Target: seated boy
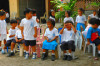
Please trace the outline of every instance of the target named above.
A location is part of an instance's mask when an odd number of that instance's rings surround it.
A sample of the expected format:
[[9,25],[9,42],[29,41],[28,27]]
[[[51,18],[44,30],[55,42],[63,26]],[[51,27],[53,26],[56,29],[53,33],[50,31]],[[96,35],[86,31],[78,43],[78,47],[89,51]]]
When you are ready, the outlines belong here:
[[[66,21],[63,28],[60,32],[61,35],[62,33],[62,40],[61,38],[62,42],[61,45],[61,49],[64,53],[64,57],[63,60],[68,60],[68,61],[72,60],[71,52],[74,51],[75,51],[75,40],[74,42],[76,30],[73,25],[73,22],[71,21]],[[66,51],[67,49],[69,52],[68,54]]]
[[10,57],[14,55],[14,48],[16,43],[21,44],[23,44],[24,48],[24,56],[25,54],[25,45],[24,36],[23,38],[21,32],[20,28],[21,30],[20,26],[20,22],[18,22],[18,29],[15,34],[15,38],[14,41],[11,42],[11,53],[8,54],[8,57]]
[[89,20],[89,22],[92,26],[88,29],[87,36],[87,45],[91,44],[90,43],[90,42],[95,43],[96,47],[97,45],[98,51],[98,55],[100,58],[100,29],[98,29],[98,27],[100,24],[100,20],[95,18],[93,18]]
[[9,37],[7,38],[7,42],[3,48],[2,50],[2,54],[5,54],[5,48],[10,46],[11,44],[11,42],[13,42],[15,38],[15,34],[17,29],[16,30],[17,22],[17,21],[13,19],[13,20],[10,21],[11,28],[9,30]]

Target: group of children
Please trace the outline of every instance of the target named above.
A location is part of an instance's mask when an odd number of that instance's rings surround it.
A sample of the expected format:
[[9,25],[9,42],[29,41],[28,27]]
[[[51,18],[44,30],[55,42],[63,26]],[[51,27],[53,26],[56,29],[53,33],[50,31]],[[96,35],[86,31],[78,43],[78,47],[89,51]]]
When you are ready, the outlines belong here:
[[[36,59],[36,41],[37,33],[37,29],[39,26],[39,19],[37,19],[36,15],[36,11],[34,8],[33,10],[29,8],[26,8],[24,12],[25,18],[22,19],[21,22],[18,22],[14,19],[13,18],[10,22],[11,28],[9,30],[9,35],[7,39],[7,41],[6,43],[7,32],[8,34],[7,27],[5,20],[5,13],[4,11],[0,11],[0,49],[1,47],[1,41],[5,40],[4,41],[4,47],[3,47],[1,52],[3,53],[1,54],[5,54],[5,49],[10,46],[11,46],[11,51],[7,56],[9,57],[14,56],[14,48],[16,43],[21,44],[23,44],[24,48],[24,51],[25,59],[28,59],[29,57],[29,46],[31,46],[33,54],[32,55],[32,59]],[[69,16],[71,15],[70,11],[65,11],[65,15],[66,17],[64,19],[64,27],[61,29],[60,33],[62,37],[61,40],[62,40],[61,47],[60,45],[62,52],[63,50],[64,55],[63,60],[68,60],[68,61],[72,60],[71,52],[74,51],[75,51],[75,34],[77,31],[75,30],[77,30],[81,31],[80,27],[82,26],[85,31],[86,24],[86,20],[87,22],[85,15],[83,15],[84,12],[82,8],[81,8],[79,9],[78,10],[78,14],[79,14],[76,18],[76,23],[74,28],[74,21],[72,17]],[[58,31],[55,27],[55,11],[53,10],[51,10],[51,15],[48,20],[47,23],[47,27],[44,34],[45,39],[43,43],[42,48],[43,50],[41,59],[44,60],[45,60],[48,55],[46,54],[46,50],[52,50],[52,54],[51,59],[53,62],[55,59],[55,51],[57,47],[58,44],[56,40],[57,39],[59,35]],[[100,20],[95,18],[91,18],[91,16],[89,16],[89,22],[92,26],[88,29],[87,38],[87,42],[88,40],[87,44],[89,45],[91,40],[93,42],[98,46],[98,52],[100,56],[100,39],[99,35],[100,29],[99,31],[98,27],[100,24]],[[68,52],[66,51],[67,49],[68,51]],[[94,36],[95,34],[95,38]]]

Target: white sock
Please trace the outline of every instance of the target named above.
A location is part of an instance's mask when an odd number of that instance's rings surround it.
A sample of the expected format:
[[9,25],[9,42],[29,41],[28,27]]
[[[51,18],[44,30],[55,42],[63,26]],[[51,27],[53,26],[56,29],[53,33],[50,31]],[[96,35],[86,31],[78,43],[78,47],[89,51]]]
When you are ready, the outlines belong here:
[[100,51],[98,49],[98,54],[100,54]]
[[71,53],[68,53],[68,55],[71,55]]
[[69,55],[66,53],[64,53],[64,55]]
[[55,55],[55,53],[52,53],[52,55]]
[[30,51],[26,51],[27,55],[29,52]]
[[13,52],[12,50],[11,52]]
[[45,54],[47,52],[42,52]]

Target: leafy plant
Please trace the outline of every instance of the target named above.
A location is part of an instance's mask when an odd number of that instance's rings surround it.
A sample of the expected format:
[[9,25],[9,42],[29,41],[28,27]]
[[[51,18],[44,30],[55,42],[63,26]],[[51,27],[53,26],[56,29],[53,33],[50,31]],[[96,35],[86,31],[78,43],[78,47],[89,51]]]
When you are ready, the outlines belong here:
[[91,6],[100,7],[100,2],[91,2],[87,7],[87,8]]
[[71,12],[71,16],[74,17],[75,17],[77,13],[78,12],[74,11],[78,9],[75,9],[75,5],[77,1],[78,0],[70,0],[70,2],[65,1],[67,2],[65,3],[60,2],[62,1],[57,0],[53,0],[49,2],[53,3],[51,4],[55,4],[54,7],[54,9],[59,10],[57,9],[63,8],[63,11],[60,11],[56,12],[55,17],[58,18],[64,18],[65,16],[65,12],[66,10],[70,10]]

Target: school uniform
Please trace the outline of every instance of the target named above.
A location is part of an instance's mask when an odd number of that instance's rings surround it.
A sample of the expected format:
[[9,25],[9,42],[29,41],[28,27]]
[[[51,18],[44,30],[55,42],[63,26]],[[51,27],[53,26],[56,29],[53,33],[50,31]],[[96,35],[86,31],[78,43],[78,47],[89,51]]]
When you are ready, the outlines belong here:
[[21,20],[20,26],[25,28],[24,29],[24,31],[23,29],[24,35],[25,45],[27,46],[31,45],[29,46],[35,46],[36,44],[36,38],[34,36],[35,32],[34,27],[37,27],[37,22],[31,18],[31,19],[28,20],[25,18]]
[[65,28],[62,35],[61,34],[62,37],[61,38],[62,42],[61,40],[61,46],[60,46],[62,51],[72,49],[70,50],[75,51],[75,34],[72,28],[70,31]]
[[[56,41],[57,40],[51,41],[53,42],[48,42],[46,39],[43,43],[42,49],[53,50],[55,50],[58,44]],[[54,29],[50,31],[48,27],[45,32],[44,36],[48,37],[49,41],[53,39],[54,37],[59,35],[58,32],[59,31],[55,28],[52,28]]]
[[64,23],[67,21],[72,21],[74,24],[74,21],[72,17],[65,17],[64,19]]
[[5,20],[0,20],[0,32],[1,36],[0,37],[0,41],[6,40],[7,36],[7,25]]
[[81,31],[81,25],[85,31],[85,26],[86,16],[85,15],[79,16],[79,14],[76,18],[77,25],[76,29],[80,31]]

